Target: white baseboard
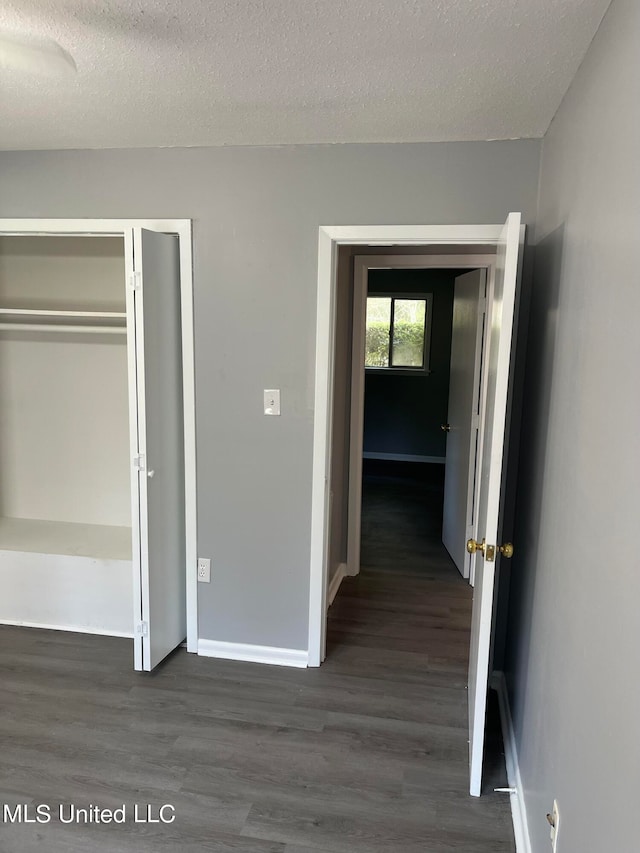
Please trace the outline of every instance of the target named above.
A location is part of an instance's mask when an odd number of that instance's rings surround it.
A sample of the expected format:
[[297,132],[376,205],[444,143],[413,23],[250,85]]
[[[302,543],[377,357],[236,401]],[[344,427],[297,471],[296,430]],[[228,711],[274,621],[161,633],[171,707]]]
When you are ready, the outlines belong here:
[[520,773],[515,736],[509,703],[506,681],[504,673],[500,671],[494,671],[491,680],[491,686],[497,693],[498,698],[509,787],[514,790],[510,794],[510,801],[516,846],[516,853],[531,853],[531,846],[522,781]]
[[133,639],[134,635],[133,632],[123,632],[83,626],[76,626],[49,624],[36,622],[14,620],[0,619],[0,625],[62,631],[113,637]]
[[236,643],[199,639],[198,644],[198,655],[230,660],[253,662],[275,665],[303,668],[308,666],[308,650],[302,650]]
[[327,596],[327,609],[332,605],[340,586],[347,573],[347,567],[345,563],[338,564],[338,566],[329,585]]
[[447,458],[439,456],[429,456],[408,454],[388,453],[370,451],[366,451],[362,453],[364,459],[369,459],[404,462],[414,462],[438,464],[445,464]]

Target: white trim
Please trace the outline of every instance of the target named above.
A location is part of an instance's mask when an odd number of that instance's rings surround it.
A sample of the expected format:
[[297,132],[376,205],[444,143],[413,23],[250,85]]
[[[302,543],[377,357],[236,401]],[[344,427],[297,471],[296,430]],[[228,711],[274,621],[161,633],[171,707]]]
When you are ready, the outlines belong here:
[[185,219],[129,219],[125,218],[107,219],[82,218],[74,219],[38,218],[1,218],[0,223],[0,234],[6,233],[15,236],[43,235],[47,234],[51,235],[62,234],[82,236],[103,236],[107,235],[118,236],[122,235],[126,229],[133,228],[137,226],[156,231],[175,234],[181,237],[189,236],[191,231],[191,220]]
[[532,850],[525,804],[523,786],[519,766],[515,736],[509,703],[506,681],[504,673],[500,671],[494,671],[491,680],[491,685],[497,694],[499,706],[508,781],[509,787],[513,790],[510,794],[510,801],[516,848],[516,853],[531,853]]
[[445,464],[447,457],[436,456],[390,453],[371,451],[363,451],[363,458],[368,459],[393,461],[441,464]]
[[[490,338],[487,319],[487,309],[489,294],[493,292],[496,270],[495,261],[486,272],[484,283],[484,293],[480,294],[477,320],[474,377],[474,407],[477,413],[477,437],[474,462],[469,468],[467,519],[469,523],[467,529],[467,538],[477,539],[477,509],[479,504],[481,479],[477,474],[482,458],[484,438],[484,409],[486,400],[488,371],[483,368],[483,354]],[[468,579],[470,586],[475,587],[475,560],[471,554],[466,553],[463,577]],[[470,460],[473,453],[473,426],[470,447]],[[475,481],[475,490],[472,488]]]
[[42,629],[105,636],[120,638],[131,639],[134,637],[133,632],[122,632],[90,627],[62,625],[15,620],[11,620],[1,619],[0,625]]
[[399,245],[491,245],[497,245],[503,225],[385,225],[381,226],[365,225],[363,226],[320,226],[320,230],[335,244],[344,244],[389,247]]
[[38,235],[123,236],[125,243],[125,262],[130,246],[132,228],[139,227],[154,231],[175,234],[179,237],[181,292],[184,437],[185,469],[185,572],[186,596],[187,650],[196,653],[198,644],[197,567],[197,506],[195,396],[195,367],[193,311],[192,222],[188,219],[101,219],[1,218],[0,223],[0,235]]
[[[431,254],[427,253],[412,255],[361,255],[355,256],[354,260],[362,261],[367,270],[376,269],[474,269],[481,267],[488,267],[496,256],[492,253],[482,253],[469,254]],[[416,246],[417,249],[422,248],[428,249],[428,243],[423,246]]]
[[198,643],[198,654],[202,656],[231,660],[252,662],[301,668],[308,667],[308,654],[306,650],[302,650],[236,643],[200,639]]
[[[474,246],[493,246],[498,244],[503,225],[411,225],[405,226],[319,226],[315,375],[314,433],[310,560],[309,635],[308,645],[309,666],[319,666],[325,656],[327,572],[329,465],[331,457],[331,416],[332,410],[335,321],[335,295],[337,275],[337,250],[339,245],[395,246],[400,245],[414,245],[424,247],[443,245]],[[455,265],[454,255],[440,255],[438,266]],[[466,263],[473,263],[471,255],[463,257]],[[394,257],[394,263],[402,259]]]
[[366,324],[366,313],[368,282],[368,267],[362,256],[356,256],[354,260],[353,283],[351,374],[349,437],[347,537],[347,568],[349,576],[356,576],[360,570],[363,455],[365,374]]
[[327,596],[327,610],[331,606],[335,598],[343,580],[347,575],[347,567],[346,563],[339,563],[329,585]]
[[309,666],[319,666],[325,656],[327,572],[326,559],[328,548],[329,491],[328,486],[332,439],[331,432],[331,414],[333,394],[333,377],[335,318],[335,283],[337,275],[337,247],[324,228],[319,228],[319,245],[315,371],[314,439],[313,445],[310,580],[309,630],[308,645]]
[[183,383],[182,387],[184,422],[185,504],[185,535],[187,652],[197,653],[198,647],[197,517],[196,417],[195,406],[195,351],[193,297],[193,271],[192,228],[190,220],[185,220],[187,227],[184,233],[179,233],[179,245],[181,293],[181,328]]
[[[129,323],[135,343],[135,353],[133,357],[133,372],[129,374],[130,379],[135,376],[135,393],[130,419],[136,426],[137,431],[132,446],[144,461],[147,456],[146,440],[147,434],[146,407],[145,336],[144,311],[144,288],[140,287],[133,292],[129,287],[133,310]],[[137,479],[136,498],[132,512],[137,513],[138,539],[139,551],[134,551],[134,613],[140,606],[140,614],[134,622],[134,626],[139,621],[147,622],[150,618],[149,561],[149,532],[148,487],[141,473],[145,466],[133,466],[133,476]],[[151,643],[147,640],[144,632],[136,632],[134,640],[134,658],[137,671],[151,671]],[[132,230],[133,262],[132,274],[139,285],[141,280],[143,259],[142,246],[142,229],[135,226]],[[141,659],[140,667],[136,663]]]

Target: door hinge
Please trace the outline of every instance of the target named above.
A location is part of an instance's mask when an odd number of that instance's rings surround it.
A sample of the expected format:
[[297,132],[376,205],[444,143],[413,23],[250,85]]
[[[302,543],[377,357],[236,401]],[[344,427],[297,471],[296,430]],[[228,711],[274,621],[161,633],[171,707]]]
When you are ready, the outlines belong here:
[[142,277],[140,271],[135,271],[130,274],[129,279],[129,286],[132,291],[140,290],[142,286]]
[[133,466],[136,470],[141,471],[146,471],[146,462],[144,454],[139,454],[133,457]]
[[144,621],[141,621],[136,624],[135,631],[136,636],[143,637],[148,637],[149,632],[148,627],[148,622]]
[[481,297],[479,300],[478,307],[478,311],[480,315],[486,311],[487,300],[486,297]]
[[479,429],[480,423],[480,418],[479,414],[473,414],[471,420],[471,428],[474,429]]

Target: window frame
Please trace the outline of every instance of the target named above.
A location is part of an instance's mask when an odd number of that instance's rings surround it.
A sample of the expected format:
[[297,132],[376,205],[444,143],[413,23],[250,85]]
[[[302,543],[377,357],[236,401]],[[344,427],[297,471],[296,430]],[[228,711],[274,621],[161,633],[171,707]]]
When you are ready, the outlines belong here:
[[[391,304],[389,339],[389,366],[367,366],[365,361],[364,370],[367,375],[418,375],[423,376],[428,375],[432,372],[430,368],[430,358],[431,336],[433,313],[433,292],[401,292],[388,290],[377,292],[372,292],[368,290],[366,295],[365,306],[364,330],[366,339],[366,311],[369,298],[391,298]],[[393,332],[395,316],[395,300],[404,300],[412,300],[425,301],[425,318],[423,348],[423,363],[421,367],[399,366],[391,365],[393,342]]]

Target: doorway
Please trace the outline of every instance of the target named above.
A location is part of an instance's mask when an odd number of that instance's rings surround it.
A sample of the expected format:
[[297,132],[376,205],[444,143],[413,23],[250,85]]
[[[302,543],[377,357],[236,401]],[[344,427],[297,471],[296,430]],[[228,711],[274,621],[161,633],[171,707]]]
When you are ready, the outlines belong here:
[[[476,466],[482,450],[480,418],[484,397],[482,362],[487,287],[492,285],[495,269],[495,251],[479,254],[415,254],[355,255],[353,266],[353,304],[351,337],[349,454],[347,532],[347,557],[344,575],[357,575],[360,563],[362,462],[364,457],[445,465],[443,542],[462,576],[474,581],[473,563],[463,544],[470,538],[475,538],[478,485]],[[424,301],[424,352],[421,365],[390,367],[373,366],[379,359],[371,333],[376,331],[367,320],[370,306],[375,309],[381,294],[401,292]],[[403,433],[399,443],[389,444],[389,436],[373,435],[375,417],[385,415],[389,432]],[[394,323],[390,319],[389,342],[394,340]],[[336,364],[336,389],[340,389],[337,374],[341,368]],[[333,434],[336,439],[339,427],[334,420]],[[384,407],[392,391],[391,404]],[[368,432],[368,448],[363,439]],[[420,327],[413,327],[414,337]]]
[[[477,517],[478,537],[466,543],[477,565],[473,599],[468,690],[469,720],[470,792],[476,796],[480,793],[485,732],[486,707],[493,635],[493,604],[497,562],[514,552],[510,543],[501,543],[506,467],[503,463],[508,442],[510,388],[513,377],[512,345],[524,232],[520,214],[511,212],[503,226],[352,226],[320,228],[319,243],[314,434],[309,621],[309,665],[320,665],[325,656],[329,558],[330,548],[330,520],[335,510],[335,484],[332,480],[334,395],[336,374],[337,284],[340,246],[389,247],[414,246],[435,254],[495,253],[495,272],[487,291],[485,331],[482,350],[486,390],[479,426],[481,449],[479,456]],[[350,501],[349,517],[353,508]]]

